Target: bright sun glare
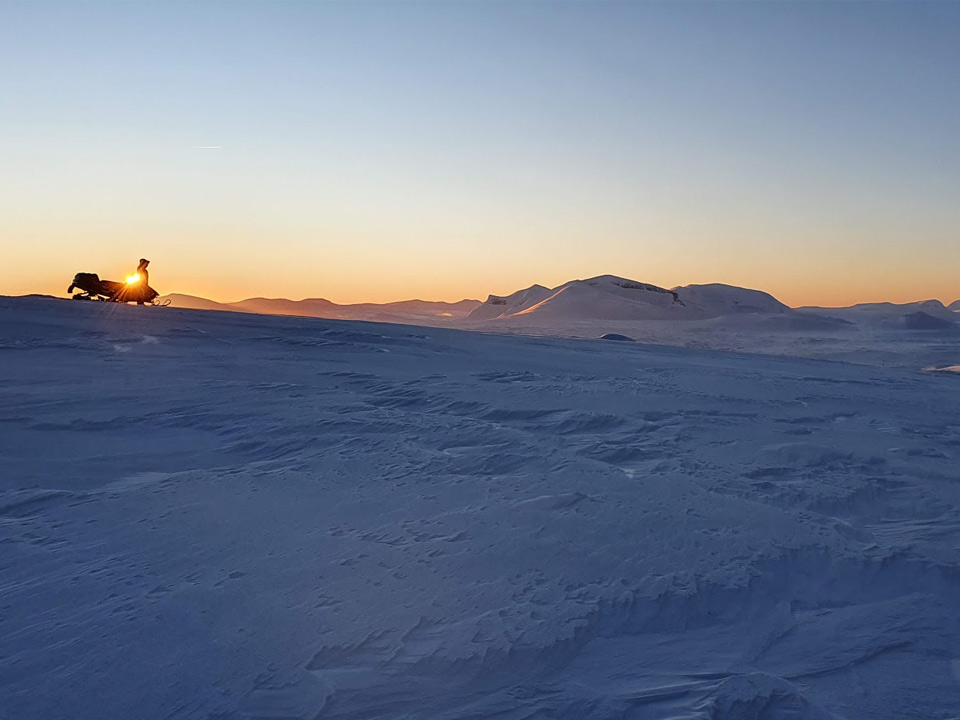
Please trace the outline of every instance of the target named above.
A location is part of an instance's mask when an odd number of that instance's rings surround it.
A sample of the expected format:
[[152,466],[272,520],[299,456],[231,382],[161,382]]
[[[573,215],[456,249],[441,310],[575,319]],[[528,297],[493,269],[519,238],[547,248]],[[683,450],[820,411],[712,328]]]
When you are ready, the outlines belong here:
[[131,275],[127,276],[126,281],[127,284],[132,284],[137,283],[140,279],[140,275],[136,273]]

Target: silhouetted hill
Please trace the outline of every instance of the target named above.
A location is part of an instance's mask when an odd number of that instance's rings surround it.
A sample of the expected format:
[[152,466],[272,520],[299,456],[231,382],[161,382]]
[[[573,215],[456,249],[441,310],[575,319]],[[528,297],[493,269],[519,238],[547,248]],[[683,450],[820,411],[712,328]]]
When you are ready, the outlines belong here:
[[311,298],[297,301],[280,298],[252,298],[230,303],[222,303],[195,296],[174,293],[163,297],[170,300],[173,307],[193,309],[242,312],[259,314],[316,317],[335,319],[438,325],[446,325],[455,320],[464,318],[481,303],[477,300],[465,300],[453,303],[413,300],[381,304],[374,303],[348,304],[341,305],[322,298]]

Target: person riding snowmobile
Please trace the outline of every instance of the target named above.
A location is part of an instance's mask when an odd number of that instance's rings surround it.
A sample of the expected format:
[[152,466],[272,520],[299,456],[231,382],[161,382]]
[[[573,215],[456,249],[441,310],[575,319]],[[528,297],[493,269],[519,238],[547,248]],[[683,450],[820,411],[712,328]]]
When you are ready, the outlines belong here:
[[144,258],[141,258],[135,273],[127,278],[127,283],[116,292],[114,297],[122,302],[134,301],[140,304],[144,304],[153,300],[157,295],[156,291],[149,287],[149,274],[147,267],[150,261]]
[[73,299],[109,301],[122,303],[135,302],[140,305],[151,304],[169,305],[169,301],[156,303],[159,293],[149,286],[149,273],[147,269],[150,261],[141,257],[135,273],[127,277],[125,282],[102,280],[96,273],[77,273],[67,290],[68,295],[78,288],[81,292],[73,295]]
[[149,274],[147,268],[149,264],[149,260],[142,258],[141,257],[136,273],[138,275],[143,286],[149,286]]

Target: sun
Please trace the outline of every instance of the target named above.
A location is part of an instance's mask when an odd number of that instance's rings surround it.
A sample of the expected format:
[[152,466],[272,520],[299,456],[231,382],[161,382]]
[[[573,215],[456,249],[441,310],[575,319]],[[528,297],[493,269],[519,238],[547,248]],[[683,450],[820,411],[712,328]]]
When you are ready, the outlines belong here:
[[138,273],[134,273],[134,274],[127,276],[126,281],[127,284],[134,284],[140,281],[140,277]]

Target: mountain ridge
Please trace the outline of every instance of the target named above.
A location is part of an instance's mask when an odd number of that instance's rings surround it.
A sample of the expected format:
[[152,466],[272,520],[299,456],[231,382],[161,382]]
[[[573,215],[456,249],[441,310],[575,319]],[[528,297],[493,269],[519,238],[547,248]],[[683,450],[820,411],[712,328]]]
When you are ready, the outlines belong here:
[[291,300],[284,298],[255,297],[233,302],[223,303],[192,295],[177,293],[171,293],[160,298],[171,300],[170,306],[187,309],[227,311],[269,315],[282,315],[352,320],[405,321],[428,321],[432,319],[445,324],[450,321],[464,316],[481,304],[479,300],[467,299],[452,303],[438,301],[408,300],[390,303],[338,304],[324,298],[307,298],[300,300]]
[[802,312],[814,312],[822,314],[838,315],[849,319],[879,317],[885,316],[902,318],[907,315],[918,313],[922,313],[947,320],[953,322],[957,320],[957,313],[938,300],[932,299],[903,303],[882,302],[866,303],[860,303],[844,307],[834,307],[804,306],[796,309]]
[[[953,323],[957,321],[960,299],[948,307],[938,300],[925,300],[909,303],[860,303],[845,307],[790,307],[765,291],[720,283],[691,284],[667,288],[610,274],[568,281],[552,288],[536,283],[506,295],[489,294],[485,301],[466,299],[455,302],[431,301],[416,299],[385,303],[338,304],[325,298],[291,299],[256,297],[226,303],[180,293],[165,295],[174,307],[194,309],[444,326],[455,325],[466,328],[548,327],[566,324],[602,321],[607,322],[682,321],[720,319],[733,316],[783,318],[776,323],[785,327],[820,323],[823,327],[854,322],[895,320],[902,323],[906,316],[921,313]],[[908,323],[915,324],[919,315]]]
[[602,275],[581,280],[572,280],[551,289],[535,285],[507,296],[491,296],[468,316],[470,320],[496,321],[512,317],[525,322],[536,318],[571,321],[586,320],[692,320],[744,313],[787,313],[791,309],[768,293],[719,283],[681,286],[670,289],[613,275]]

